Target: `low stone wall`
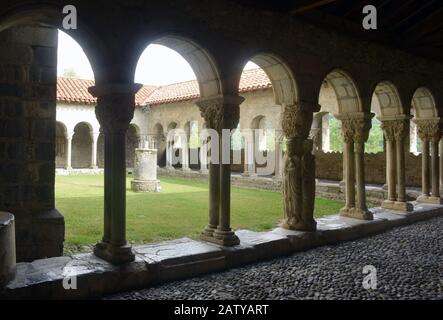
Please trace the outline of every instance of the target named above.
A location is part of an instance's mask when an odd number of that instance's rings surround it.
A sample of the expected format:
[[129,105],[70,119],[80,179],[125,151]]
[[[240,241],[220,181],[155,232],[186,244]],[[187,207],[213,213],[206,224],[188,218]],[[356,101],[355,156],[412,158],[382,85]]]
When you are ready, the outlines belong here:
[[[322,152],[316,152],[316,178],[335,181],[341,181],[343,177],[343,154],[339,152],[330,152],[326,153]],[[365,175],[366,183],[371,184],[380,184],[382,185],[386,183],[386,157],[385,153],[365,153]],[[407,186],[417,187],[421,187],[421,157],[408,152],[405,157],[406,171],[406,182]]]

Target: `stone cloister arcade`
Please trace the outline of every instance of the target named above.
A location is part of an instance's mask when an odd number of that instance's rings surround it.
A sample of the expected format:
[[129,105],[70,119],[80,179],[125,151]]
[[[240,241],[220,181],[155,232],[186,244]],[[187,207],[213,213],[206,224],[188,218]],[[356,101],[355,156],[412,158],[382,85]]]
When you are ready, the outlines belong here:
[[[367,209],[365,187],[364,144],[368,137],[374,112],[374,95],[378,101],[379,108],[377,116],[382,123],[386,141],[388,198],[381,206],[404,213],[415,208],[406,199],[407,170],[404,159],[406,138],[411,121],[415,124],[423,146],[422,159],[422,195],[416,201],[440,205],[441,159],[438,154],[442,136],[441,119],[443,111],[442,79],[443,64],[376,43],[368,42],[337,32],[325,29],[307,20],[290,18],[281,13],[281,23],[267,15],[244,8],[233,2],[213,1],[237,14],[227,16],[220,10],[213,10],[214,3],[200,4],[200,10],[159,3],[151,9],[136,2],[100,6],[95,3],[74,0],[70,3],[78,6],[79,18],[77,30],[66,30],[83,48],[94,70],[95,85],[88,90],[97,100],[95,123],[60,124],[56,122],[55,105],[56,66],[51,58],[55,45],[48,38],[54,28],[62,28],[62,8],[58,1],[46,1],[45,5],[33,6],[34,1],[4,1],[0,10],[0,41],[9,44],[0,46],[0,59],[1,147],[10,151],[0,159],[1,183],[0,209],[16,215],[18,261],[25,261],[62,254],[64,229],[62,215],[56,210],[54,202],[54,177],[56,156],[66,155],[65,165],[74,167],[80,160],[75,158],[76,153],[86,153],[92,167],[99,164],[100,135],[102,133],[104,161],[104,222],[103,239],[95,246],[94,255],[116,264],[132,261],[135,256],[126,239],[126,138],[135,110],[135,94],[142,87],[133,80],[138,58],[147,44],[155,43],[164,45],[178,52],[189,62],[197,77],[200,93],[197,103],[206,128],[218,130],[237,128],[240,120],[240,106],[244,99],[239,92],[240,77],[247,61],[252,61],[263,69],[271,80],[276,104],[282,110],[279,124],[286,142],[286,156],[281,167],[284,208],[282,226],[289,230],[316,231],[316,222],[313,216],[315,193],[315,158],[311,133],[315,113],[325,111],[319,98],[323,82],[327,83],[337,101],[335,116],[341,121],[344,146],[343,163],[347,205],[340,211],[343,216],[367,220],[373,219],[373,213]],[[236,246],[240,241],[230,224],[230,217],[236,213],[230,202],[231,165],[209,163],[208,224],[202,227],[201,239],[224,246]],[[155,127],[156,132],[164,135],[177,124],[162,124]],[[11,155],[12,144],[27,150],[25,157]],[[77,135],[91,136],[86,146],[78,142]],[[174,17],[174,23],[165,23],[165,17]]]

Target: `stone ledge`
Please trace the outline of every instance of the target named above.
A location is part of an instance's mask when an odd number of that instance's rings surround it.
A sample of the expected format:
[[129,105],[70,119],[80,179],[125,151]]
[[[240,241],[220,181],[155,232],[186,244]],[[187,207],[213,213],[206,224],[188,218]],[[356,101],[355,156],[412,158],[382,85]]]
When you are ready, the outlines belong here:
[[[115,292],[141,288],[168,281],[177,280],[208,273],[216,272],[251,263],[270,259],[323,245],[329,245],[352,240],[382,232],[395,227],[443,215],[443,206],[418,203],[414,202],[414,211],[404,214],[379,208],[373,208],[374,220],[368,221],[342,217],[337,214],[317,219],[318,231],[311,232],[292,231],[280,228],[276,228],[268,232],[257,232],[246,230],[235,231],[241,242],[238,246],[228,248],[187,238],[183,238],[154,244],[135,246],[133,249],[136,256],[135,261],[122,266],[115,266],[91,254],[80,254],[69,257],[60,257],[37,260],[30,263],[18,263],[15,277],[0,294],[0,298],[9,299],[21,299],[25,298],[74,299],[99,296]],[[63,286],[63,280],[73,276],[77,277],[77,289],[65,290]]]

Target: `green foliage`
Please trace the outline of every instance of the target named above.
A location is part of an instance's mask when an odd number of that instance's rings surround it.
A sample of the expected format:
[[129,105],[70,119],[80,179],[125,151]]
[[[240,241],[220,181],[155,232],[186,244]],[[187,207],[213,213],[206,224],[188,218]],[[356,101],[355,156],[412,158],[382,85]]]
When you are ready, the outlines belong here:
[[[383,142],[384,140],[383,135],[383,131],[381,128],[381,122],[374,118],[372,120],[372,127],[370,131],[368,140],[365,145],[365,153],[376,153],[383,152]],[[343,140],[341,132],[341,122],[331,115],[329,119],[330,135],[330,147],[332,151],[339,152],[343,152]]]
[[343,150],[343,140],[341,130],[341,121],[337,120],[335,117],[330,114],[329,117],[330,138],[330,149],[335,152],[342,152]]

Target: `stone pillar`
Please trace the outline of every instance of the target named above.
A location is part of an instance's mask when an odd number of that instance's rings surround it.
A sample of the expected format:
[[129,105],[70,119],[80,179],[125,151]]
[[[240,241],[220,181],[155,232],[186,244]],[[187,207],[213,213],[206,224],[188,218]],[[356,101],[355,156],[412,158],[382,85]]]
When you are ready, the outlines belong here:
[[0,293],[5,285],[14,277],[16,270],[16,256],[15,233],[15,220],[14,215],[6,212],[0,212],[0,277]]
[[186,139],[181,139],[182,155],[182,170],[185,171],[190,171],[189,160],[189,142],[188,144],[189,139],[187,137],[187,133],[186,135]]
[[431,167],[432,177],[431,182],[432,186],[431,193],[431,197],[435,198],[440,199],[440,186],[439,182],[440,178],[439,167],[439,146],[440,134],[439,134],[432,138],[431,143]]
[[203,140],[201,146],[200,151],[200,172],[203,173],[208,173],[208,139],[207,138],[204,142]]
[[345,210],[349,210],[355,207],[355,161],[354,144],[353,137],[348,135],[343,134],[344,144],[343,163],[344,179],[345,185],[344,183],[345,189],[346,203]]
[[97,163],[97,158],[98,144],[99,132],[95,132],[93,133],[92,134],[92,150],[91,165],[91,169],[96,169],[98,168]]
[[398,116],[394,118],[379,118],[382,122],[382,127],[386,142],[387,166],[388,199],[382,202],[382,207],[386,209],[407,212],[414,210],[412,204],[406,202],[405,169],[405,141],[409,134],[408,125],[409,117],[405,116]]
[[[440,124],[440,118],[429,118],[427,119],[416,119],[414,120],[417,125],[418,134],[422,142],[422,195],[417,198],[417,202],[436,204],[443,204],[441,197],[440,199],[439,182],[440,177],[439,172],[438,145],[441,137]],[[432,142],[432,161],[430,158],[430,148]],[[432,183],[432,194],[430,193],[431,189],[431,181]]]
[[281,142],[281,138],[282,138],[280,134],[276,132],[275,139],[275,146],[274,150],[275,154],[275,165],[274,178],[281,179],[282,167],[282,155]]
[[285,106],[282,115],[282,128],[287,140],[287,151],[283,177],[284,217],[282,227],[292,230],[309,231],[316,231],[316,222],[313,216],[314,212],[315,190],[315,157],[313,154],[313,141],[308,139],[313,119],[313,113],[319,110],[321,106],[310,104],[301,103],[293,105]]
[[256,174],[255,159],[255,134],[254,130],[250,129],[246,129],[245,143],[244,150],[245,155],[244,156],[245,159],[243,176],[255,176]]
[[172,159],[174,143],[173,141],[167,141],[166,152],[166,168],[170,170],[173,170],[174,168],[172,164]]
[[112,84],[108,85],[99,85],[89,88],[90,93],[97,98],[96,115],[104,134],[105,146],[104,185],[104,235],[102,241],[96,244],[94,248],[94,254],[99,257],[112,263],[117,264],[128,262],[134,260],[134,255],[126,240],[126,161],[125,157],[126,145],[126,133],[134,114],[135,106],[135,94],[142,86],[138,84]]
[[[228,146],[225,151],[223,145],[223,140],[219,145],[219,159],[215,159],[211,151],[211,158],[209,168],[209,223],[202,233],[201,239],[225,246],[231,246],[239,244],[239,240],[230,227],[230,180],[231,172],[230,155],[225,152],[231,153],[231,143],[229,134],[229,138],[225,138],[224,144]],[[222,129],[233,129],[237,127],[239,116],[239,106],[244,98],[237,96],[223,96],[222,95],[209,98],[201,99],[196,103],[200,109],[202,117],[205,121],[206,128],[216,130],[221,140],[222,134]],[[225,153],[224,157],[228,159],[228,163],[222,164],[223,150]]]
[[340,214],[343,216],[367,220],[373,220],[373,215],[367,208],[366,202],[365,185],[364,145],[367,140],[371,126],[371,120],[374,114],[355,113],[344,115],[336,115],[335,117],[342,121],[342,134],[345,146],[344,147],[343,170],[345,178],[346,198],[346,206],[340,210]]
[[67,170],[71,170],[72,168],[72,141],[74,133],[75,132],[68,132],[67,135],[67,142],[66,161],[66,168]]
[[330,152],[330,133],[329,118],[329,114],[327,114],[323,116],[322,121],[322,151],[325,152]]
[[440,182],[440,195],[443,191],[443,138],[441,138],[440,141],[439,146],[440,152],[440,156],[439,160],[440,160],[439,164]]

